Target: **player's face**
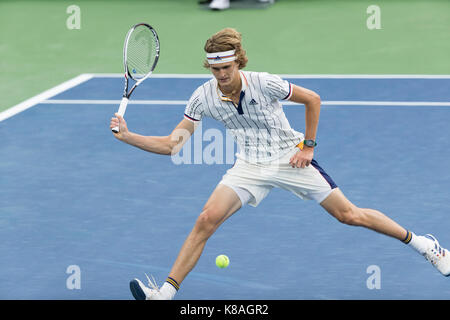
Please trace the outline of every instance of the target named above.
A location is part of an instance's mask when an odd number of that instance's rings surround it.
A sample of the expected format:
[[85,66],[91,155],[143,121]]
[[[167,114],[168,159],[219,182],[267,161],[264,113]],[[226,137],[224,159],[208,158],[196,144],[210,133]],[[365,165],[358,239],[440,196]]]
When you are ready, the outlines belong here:
[[217,80],[220,86],[224,87],[227,86],[231,86],[236,83],[239,84],[240,78],[238,64],[234,61],[218,64],[211,65],[210,69],[212,73]]

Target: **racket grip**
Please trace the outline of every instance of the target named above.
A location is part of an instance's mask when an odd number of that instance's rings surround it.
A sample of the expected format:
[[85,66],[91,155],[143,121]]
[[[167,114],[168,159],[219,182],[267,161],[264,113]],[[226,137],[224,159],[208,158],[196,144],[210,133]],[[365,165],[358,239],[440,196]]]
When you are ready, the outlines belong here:
[[[117,113],[122,116],[124,115],[128,104],[129,99],[125,97],[122,98],[124,99],[122,99]],[[119,131],[119,126],[115,126],[117,127],[112,128],[112,131],[116,133],[120,132]]]

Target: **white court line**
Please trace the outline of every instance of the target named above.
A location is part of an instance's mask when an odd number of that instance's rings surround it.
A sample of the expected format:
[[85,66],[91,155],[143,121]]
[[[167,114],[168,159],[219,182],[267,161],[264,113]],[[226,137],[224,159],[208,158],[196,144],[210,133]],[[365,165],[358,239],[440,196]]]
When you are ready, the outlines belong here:
[[[212,74],[165,74],[151,73],[153,74],[149,77],[152,78],[187,78],[187,79],[191,78],[210,79],[212,78]],[[96,73],[92,75],[96,78],[124,78],[124,74],[122,73]]]
[[[294,79],[296,78],[301,79],[305,79],[309,78],[316,79],[450,79],[450,75],[432,75],[410,74],[412,75],[404,74],[382,74],[378,75],[368,74],[302,74],[298,75],[294,74],[279,74],[279,76],[283,78]],[[191,78],[208,79],[212,78],[212,74],[163,74],[153,73],[150,78]],[[125,74],[121,73],[96,73],[92,75],[96,78],[123,78]]]
[[322,105],[348,106],[450,106],[450,102],[433,102],[411,101],[322,101]]
[[418,75],[396,74],[387,74],[389,75],[383,74],[378,75],[364,74],[346,74],[348,75],[342,74],[343,75],[335,74],[327,74],[319,75],[321,74],[305,75],[294,75],[286,74],[284,75],[280,75],[280,77],[285,78],[292,78],[292,79],[296,78],[303,79],[307,78],[320,79],[450,79],[450,75],[424,75],[416,74]]
[[[396,101],[322,101],[321,105],[342,106],[440,106],[445,107],[450,106],[450,102],[438,102]],[[64,100],[50,99],[39,102],[45,104],[88,104],[111,105],[120,104],[121,100]],[[128,104],[145,105],[186,105],[189,100],[130,100]],[[300,105],[297,103],[287,101],[285,102],[280,102],[284,105]]]
[[[51,99],[49,100],[45,100],[40,103],[47,104],[90,104],[111,105],[120,104],[121,100],[64,100]],[[183,105],[187,104],[188,100],[129,100],[128,104],[151,105]]]
[[69,80],[54,87],[41,93],[18,104],[0,113],[0,122],[11,117],[44,101],[56,95],[80,84],[92,78],[94,76],[91,74],[82,74]]

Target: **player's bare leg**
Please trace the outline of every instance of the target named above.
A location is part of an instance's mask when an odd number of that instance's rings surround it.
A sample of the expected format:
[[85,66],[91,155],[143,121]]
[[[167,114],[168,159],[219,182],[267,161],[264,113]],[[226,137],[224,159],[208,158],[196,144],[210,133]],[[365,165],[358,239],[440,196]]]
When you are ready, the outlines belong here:
[[336,188],[321,204],[322,207],[339,221],[349,225],[365,227],[375,231],[395,238],[399,240],[405,239],[408,231],[391,219],[379,211],[371,209],[357,207],[347,199],[340,189]]
[[206,243],[209,238],[224,221],[241,208],[241,203],[239,198],[233,190],[225,185],[219,184],[210,197],[204,207],[202,212],[199,216],[191,232],[188,236],[183,245],[169,275],[179,283],[181,283],[187,275],[194,267],[200,257]]
[[130,288],[135,298],[139,300],[149,300],[172,299],[179,287],[181,283],[192,269],[194,268],[202,253],[206,243],[209,238],[225,220],[242,207],[241,201],[237,194],[230,188],[220,183],[213,192],[205,205],[194,226],[184,243],[164,285],[160,289],[148,278],[150,288],[147,288],[140,280],[136,279],[130,282]]
[[350,225],[361,226],[400,240],[407,244],[425,257],[435,267],[445,276],[450,276],[450,253],[445,248],[441,247],[436,238],[431,235],[422,236],[418,236],[402,227],[397,223],[379,211],[372,209],[360,208],[351,203],[337,187],[321,204],[324,209],[341,222]]

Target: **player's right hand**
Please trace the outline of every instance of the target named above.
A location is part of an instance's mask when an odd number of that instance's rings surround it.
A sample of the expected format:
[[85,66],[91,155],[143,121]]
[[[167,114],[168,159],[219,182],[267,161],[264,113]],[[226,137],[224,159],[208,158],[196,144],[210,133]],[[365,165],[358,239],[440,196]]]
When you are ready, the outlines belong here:
[[116,133],[112,131],[115,137],[120,140],[123,140],[126,135],[128,132],[128,130],[126,122],[122,116],[117,113],[115,113],[115,117],[112,117],[110,123],[110,128],[111,130],[115,127],[119,126],[119,131],[120,132]]

